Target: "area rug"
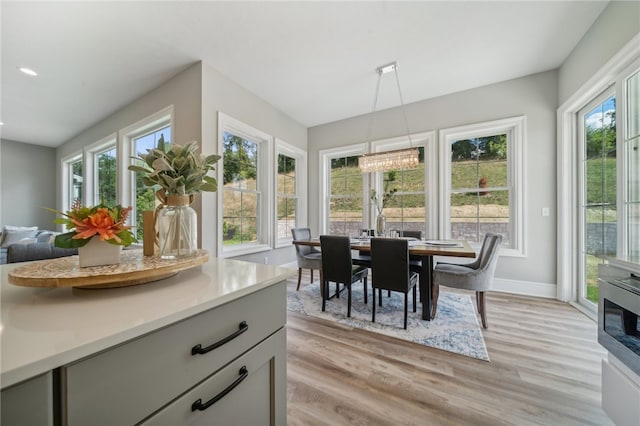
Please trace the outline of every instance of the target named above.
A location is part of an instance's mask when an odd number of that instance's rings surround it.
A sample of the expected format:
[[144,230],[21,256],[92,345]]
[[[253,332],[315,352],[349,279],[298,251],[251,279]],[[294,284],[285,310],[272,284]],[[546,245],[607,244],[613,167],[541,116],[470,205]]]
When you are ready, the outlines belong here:
[[[336,322],[348,326],[382,334],[482,360],[490,361],[478,320],[475,313],[472,299],[470,295],[440,291],[437,317],[431,321],[425,321],[420,318],[421,305],[418,300],[417,312],[412,312],[412,294],[409,295],[409,310],[407,331],[403,329],[404,310],[404,293],[392,292],[390,297],[383,290],[383,307],[376,306],[376,323],[371,323],[371,286],[368,287],[369,293],[368,305],[364,305],[362,286],[359,282],[352,285],[352,305],[351,318],[347,318],[347,291],[342,291],[339,298],[333,298],[327,301],[325,313],[321,309],[322,302],[318,282],[302,284],[300,291],[295,291],[295,286],[290,282],[288,286],[288,310]],[[330,283],[331,292],[335,292],[335,283]]]

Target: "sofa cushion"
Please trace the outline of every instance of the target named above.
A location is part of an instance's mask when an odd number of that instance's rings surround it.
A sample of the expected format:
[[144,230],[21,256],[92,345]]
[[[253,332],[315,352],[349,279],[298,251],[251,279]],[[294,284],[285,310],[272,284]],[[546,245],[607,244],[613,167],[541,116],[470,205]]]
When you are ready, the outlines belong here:
[[14,244],[7,248],[7,263],[13,263],[62,257],[74,255],[78,254],[78,248],[60,248],[56,247],[51,243],[32,243],[30,244]]
[[2,242],[0,243],[0,247],[5,248],[12,244],[17,243],[24,239],[35,239],[37,235],[38,231],[38,226],[30,227],[23,227],[17,226],[5,225],[2,232]]

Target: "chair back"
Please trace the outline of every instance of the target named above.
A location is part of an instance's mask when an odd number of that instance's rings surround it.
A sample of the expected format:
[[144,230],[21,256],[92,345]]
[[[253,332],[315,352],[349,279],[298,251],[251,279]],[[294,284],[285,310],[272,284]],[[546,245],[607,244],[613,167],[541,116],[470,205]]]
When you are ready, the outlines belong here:
[[489,276],[493,276],[494,271],[497,264],[499,248],[500,248],[502,240],[502,234],[486,233],[478,257],[474,263],[475,269],[483,272],[487,272]]
[[401,291],[406,293],[409,287],[409,279],[410,273],[409,264],[408,241],[401,239],[377,238],[371,238],[371,252],[372,286],[375,288],[381,288],[394,291]]
[[320,237],[322,256],[322,274],[323,280],[339,283],[346,283],[350,284],[352,281],[352,259],[350,243],[350,239],[348,236],[322,235]]
[[[307,240],[311,239],[311,233],[310,228],[292,228],[291,231],[293,240]],[[314,252],[313,247],[309,246],[303,246],[295,245],[297,257],[300,257]]]

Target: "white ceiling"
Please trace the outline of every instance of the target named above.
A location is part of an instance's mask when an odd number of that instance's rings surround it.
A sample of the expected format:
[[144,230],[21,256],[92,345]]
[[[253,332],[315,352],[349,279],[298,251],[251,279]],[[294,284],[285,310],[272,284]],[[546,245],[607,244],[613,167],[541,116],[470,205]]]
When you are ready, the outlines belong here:
[[[396,60],[405,104],[509,79],[558,68],[605,7],[607,1],[413,2],[57,2],[2,1],[0,5],[1,31],[1,83],[0,126],[1,138],[49,146],[58,146],[199,60],[204,61],[303,125],[309,127],[370,112],[377,78],[376,67]],[[383,77],[377,110],[399,105],[398,91],[391,73]],[[20,65],[38,70],[39,77],[27,77],[17,70]]]

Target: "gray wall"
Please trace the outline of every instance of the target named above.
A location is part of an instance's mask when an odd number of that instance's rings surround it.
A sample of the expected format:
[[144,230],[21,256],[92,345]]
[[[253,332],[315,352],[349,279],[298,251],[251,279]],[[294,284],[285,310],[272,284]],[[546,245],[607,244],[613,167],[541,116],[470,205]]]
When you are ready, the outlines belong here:
[[55,149],[46,147],[6,140],[0,140],[0,226],[6,225],[23,226],[37,226],[41,229],[55,229],[53,221],[57,216],[53,213],[45,210],[41,207],[56,208],[56,186],[54,177],[56,173],[56,164]]
[[634,1],[612,1],[601,14],[579,43],[563,63],[559,70],[558,105],[562,105],[574,93],[628,42],[640,31],[640,2]]
[[[272,106],[205,64],[198,62],[157,88],[98,123],[63,145],[57,151],[57,162],[74,152],[146,117],[170,105],[174,106],[175,120],[172,139],[178,143],[194,140],[201,141],[202,151],[207,154],[217,153],[217,112],[221,111],[304,150],[307,146],[307,129]],[[218,216],[217,211],[217,193],[204,193],[194,201],[194,207],[198,213],[199,240],[204,248],[217,257],[216,246]],[[296,260],[293,246],[255,255],[243,256],[238,258],[262,263],[265,256],[269,256],[269,264],[283,264]]]
[[[555,212],[556,176],[555,166],[556,146],[557,71],[551,71],[406,105],[410,131],[416,133],[499,119],[525,114],[527,121],[525,155],[526,172],[525,215],[526,258],[502,257],[499,262],[495,277],[513,281],[556,285],[556,268],[539,265],[555,265],[556,239],[556,224],[554,215],[541,217],[542,207],[549,207],[551,212]],[[309,177],[319,176],[318,150],[331,147],[361,142],[365,139],[368,120],[366,115],[315,127],[309,129]],[[372,140],[407,134],[403,122],[399,118],[399,107],[374,114]],[[316,233],[319,229],[319,188],[317,179],[310,179],[309,203],[309,223]]]
[[[217,121],[219,111],[243,122],[259,130],[306,151],[307,147],[307,128],[298,123],[274,107],[206,64],[202,64],[202,86],[203,148],[205,152],[217,152],[217,134],[218,130]],[[217,209],[217,199],[211,194],[203,194],[203,224],[203,247],[208,249],[212,253],[216,253],[217,229],[218,218]],[[280,265],[295,261],[295,254],[293,246],[288,246],[270,251],[235,257],[237,259],[263,263],[264,257],[268,257],[268,263]]]

